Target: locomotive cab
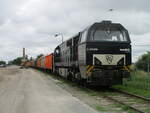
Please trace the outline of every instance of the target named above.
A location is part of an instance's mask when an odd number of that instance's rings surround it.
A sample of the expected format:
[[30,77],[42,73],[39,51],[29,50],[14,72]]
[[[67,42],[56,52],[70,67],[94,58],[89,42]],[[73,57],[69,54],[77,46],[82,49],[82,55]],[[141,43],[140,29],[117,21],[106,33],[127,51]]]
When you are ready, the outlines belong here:
[[80,72],[82,77],[83,78],[88,82],[95,85],[95,84],[100,85],[109,85],[109,86],[117,84],[122,84],[122,79],[130,76],[130,70],[129,68],[131,64],[131,43],[128,32],[121,24],[116,23],[112,23],[109,21],[104,21],[100,23],[96,23],[86,29],[80,33],[80,40],[78,46],[78,56]]

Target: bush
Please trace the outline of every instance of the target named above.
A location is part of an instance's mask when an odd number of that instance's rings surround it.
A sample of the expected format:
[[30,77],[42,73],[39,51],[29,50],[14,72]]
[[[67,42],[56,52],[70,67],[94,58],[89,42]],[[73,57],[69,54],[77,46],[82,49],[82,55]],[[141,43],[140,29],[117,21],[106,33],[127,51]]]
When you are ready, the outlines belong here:
[[5,65],[7,63],[4,61],[0,61],[0,65],[3,64]]
[[148,71],[148,67],[150,71],[150,52],[146,52],[148,53],[142,55],[138,60],[135,65],[136,65],[137,68],[141,70]]

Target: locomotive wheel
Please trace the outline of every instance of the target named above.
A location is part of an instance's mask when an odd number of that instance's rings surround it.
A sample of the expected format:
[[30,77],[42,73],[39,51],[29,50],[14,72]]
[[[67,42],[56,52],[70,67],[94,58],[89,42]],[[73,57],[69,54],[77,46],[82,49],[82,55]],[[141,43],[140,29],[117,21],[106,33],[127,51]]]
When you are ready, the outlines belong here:
[[71,80],[71,76],[67,76],[67,80],[71,81],[69,80]]
[[72,82],[76,82],[76,78],[73,76],[71,80]]
[[77,83],[81,85],[82,81],[80,73],[79,73],[77,74],[76,75],[76,79]]
[[70,72],[67,76],[67,80],[72,81],[72,77],[73,78],[71,73]]
[[88,83],[87,83],[86,79],[81,79],[81,82],[80,82],[83,87],[88,87]]
[[84,80],[83,85],[84,87],[88,87],[88,83],[85,81]]

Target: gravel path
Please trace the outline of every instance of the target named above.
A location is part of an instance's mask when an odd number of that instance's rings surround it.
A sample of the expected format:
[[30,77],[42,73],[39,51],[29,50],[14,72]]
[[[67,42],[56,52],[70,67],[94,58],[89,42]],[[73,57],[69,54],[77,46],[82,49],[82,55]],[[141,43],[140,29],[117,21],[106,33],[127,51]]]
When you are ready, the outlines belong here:
[[96,111],[78,99],[74,97],[69,93],[65,90],[60,87],[53,82],[48,79],[46,79],[39,73],[38,72],[31,69],[19,69],[19,67],[15,66],[11,66],[4,69],[0,69],[0,113],[97,113],[97,111]]

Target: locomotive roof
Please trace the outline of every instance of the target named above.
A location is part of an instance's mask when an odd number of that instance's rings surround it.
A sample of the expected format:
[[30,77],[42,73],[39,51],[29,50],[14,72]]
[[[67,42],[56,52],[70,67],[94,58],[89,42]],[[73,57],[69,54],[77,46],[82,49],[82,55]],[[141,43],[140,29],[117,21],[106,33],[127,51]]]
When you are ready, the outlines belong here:
[[84,32],[82,31],[89,30],[91,28],[99,26],[103,27],[107,25],[109,25],[119,28],[121,30],[122,29],[127,30],[119,23],[113,23],[109,20],[104,20],[100,22],[96,22],[91,25],[90,25],[83,30],[74,35],[70,38],[66,40],[62,43],[57,46],[56,49],[59,45],[60,46],[64,43],[73,38],[79,35],[79,33]]
[[110,21],[103,21],[101,22],[97,22],[91,25],[90,28],[93,27],[102,27],[109,26],[113,26],[117,28],[127,30],[119,23],[113,23]]

